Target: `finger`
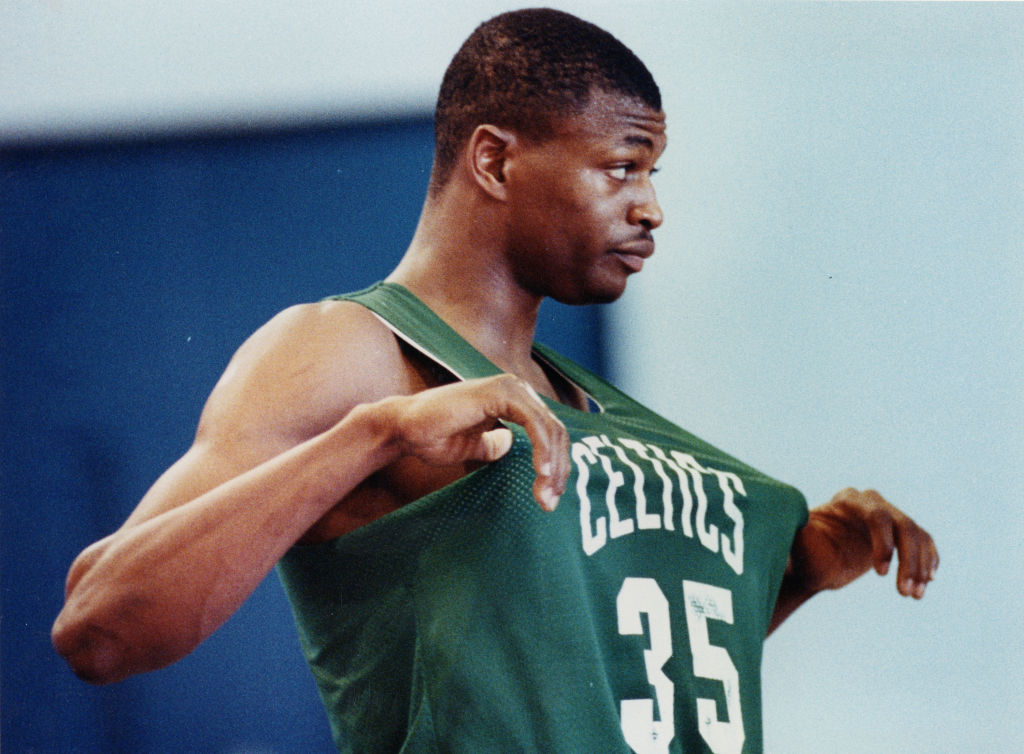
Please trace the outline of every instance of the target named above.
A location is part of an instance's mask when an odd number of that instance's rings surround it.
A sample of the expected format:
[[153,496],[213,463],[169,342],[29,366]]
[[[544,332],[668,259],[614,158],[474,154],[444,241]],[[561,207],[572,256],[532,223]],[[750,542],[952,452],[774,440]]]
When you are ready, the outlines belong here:
[[527,382],[523,381],[521,384],[529,396],[542,408],[546,409],[547,407],[543,400],[537,392],[535,388]]
[[536,474],[533,487],[534,496],[545,511],[554,511],[565,488],[568,477],[569,442],[567,432],[562,424],[545,406],[541,410],[539,417],[523,425],[531,441],[534,467]]
[[891,561],[896,547],[893,518],[885,509],[878,509],[868,516],[868,525],[871,537],[872,553],[872,563],[875,570],[879,575],[885,575],[889,573]]
[[900,563],[898,574],[898,589],[901,594],[919,599],[924,596],[926,586],[932,575],[935,555],[934,544],[929,534],[908,518],[899,521],[897,534]]
[[899,593],[905,596],[918,596],[919,589],[923,588],[923,581],[920,569],[920,554],[918,544],[912,531],[900,530],[899,535],[899,562],[897,574],[897,586]]
[[927,532],[918,527],[922,539],[919,549],[919,556],[918,571],[920,575],[920,581],[915,589],[914,596],[919,599],[924,596],[927,584],[934,579],[938,563],[938,554],[933,540]]
[[534,390],[523,380],[508,376],[502,379],[506,400],[505,404],[501,406],[496,418],[508,419],[522,426],[530,439],[532,450],[532,460],[536,476],[533,487],[534,496],[544,510],[551,511],[557,506],[558,500],[565,487],[569,472],[568,449],[568,435],[563,425],[548,408]]
[[568,435],[563,425],[548,408],[541,397],[529,383],[524,382],[523,385],[530,396],[536,402],[542,413],[542,421],[548,429],[547,448],[551,451],[548,458],[539,461],[538,478],[541,483],[539,494],[545,498],[549,510],[553,510],[565,486],[569,472],[569,458]]

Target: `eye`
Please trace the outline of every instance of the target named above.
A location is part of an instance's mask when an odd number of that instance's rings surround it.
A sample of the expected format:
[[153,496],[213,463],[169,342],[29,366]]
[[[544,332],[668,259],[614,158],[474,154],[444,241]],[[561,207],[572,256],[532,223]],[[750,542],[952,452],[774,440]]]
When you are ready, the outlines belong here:
[[[619,181],[625,181],[630,178],[631,174],[638,170],[639,166],[633,163],[629,163],[608,169],[608,175],[613,179]],[[655,167],[647,171],[650,178],[659,172],[659,168]]]

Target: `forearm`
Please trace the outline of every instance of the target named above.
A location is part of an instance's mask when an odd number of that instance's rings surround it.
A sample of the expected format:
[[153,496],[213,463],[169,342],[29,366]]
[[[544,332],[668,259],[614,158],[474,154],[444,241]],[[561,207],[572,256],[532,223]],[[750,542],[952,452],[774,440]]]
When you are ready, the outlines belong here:
[[792,560],[790,560],[780,588],[767,633],[769,635],[802,605],[817,593],[806,584],[794,570]]
[[141,523],[125,527],[86,551],[71,568],[65,606],[54,625],[53,635],[55,646],[87,681],[108,682],[163,666],[186,655],[237,610],[278,560],[303,533],[361,481],[391,460],[395,452],[381,423],[365,408],[358,408],[335,427],[188,502]]
[[835,559],[823,553],[823,547],[826,543],[831,547],[835,547],[826,524],[830,518],[821,506],[809,512],[808,521],[795,533],[785,571],[768,631],[768,636],[802,605],[825,588],[833,588],[822,579],[822,571],[835,568]]

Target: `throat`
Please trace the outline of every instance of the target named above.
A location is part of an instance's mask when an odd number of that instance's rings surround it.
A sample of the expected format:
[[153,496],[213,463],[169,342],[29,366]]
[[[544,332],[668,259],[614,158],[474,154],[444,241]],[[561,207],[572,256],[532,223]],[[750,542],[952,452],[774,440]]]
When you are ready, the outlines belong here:
[[562,404],[577,410],[587,412],[591,412],[591,401],[588,395],[577,385],[540,355],[533,353],[532,358],[533,364],[537,367],[544,380],[544,386],[549,389],[542,391],[548,397]]

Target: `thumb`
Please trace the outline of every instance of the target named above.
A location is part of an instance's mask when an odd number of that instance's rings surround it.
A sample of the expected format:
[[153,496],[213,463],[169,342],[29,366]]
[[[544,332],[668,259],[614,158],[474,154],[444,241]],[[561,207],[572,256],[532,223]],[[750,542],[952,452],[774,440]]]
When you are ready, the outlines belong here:
[[513,437],[512,433],[508,428],[500,427],[483,433],[481,436],[481,454],[478,460],[489,462],[497,460],[506,454],[512,446],[513,442]]

